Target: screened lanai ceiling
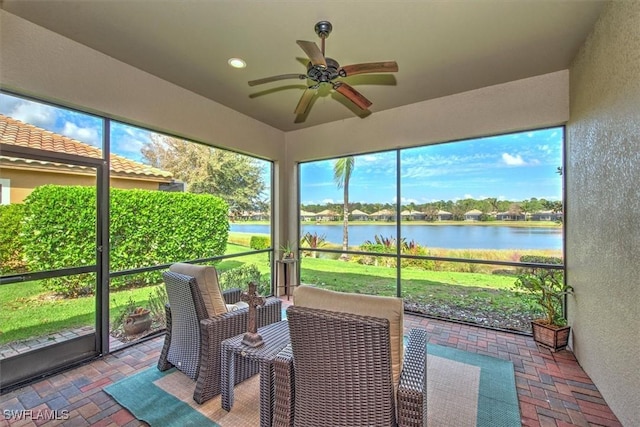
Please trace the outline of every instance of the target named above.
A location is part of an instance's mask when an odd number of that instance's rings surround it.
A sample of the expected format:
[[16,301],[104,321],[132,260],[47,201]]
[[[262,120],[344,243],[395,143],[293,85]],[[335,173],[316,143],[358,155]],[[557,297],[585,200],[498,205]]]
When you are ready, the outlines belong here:
[[[381,1],[147,0],[125,1],[85,0],[2,0],[2,8],[9,12],[281,130],[287,131],[350,118],[374,121],[376,112],[483,87],[566,69],[589,33],[606,0],[535,0]],[[396,73],[355,75],[344,80],[374,103],[364,114],[343,96],[332,90],[321,90],[305,117],[296,116],[293,111],[307,85],[305,80],[286,80],[250,87],[248,81],[279,74],[306,73],[307,57],[295,40],[319,41],[313,26],[320,20],[329,20],[334,28],[326,42],[326,55],[345,65],[365,62],[395,60],[400,68]],[[233,57],[242,58],[248,65],[243,69],[234,69],[226,62]]]

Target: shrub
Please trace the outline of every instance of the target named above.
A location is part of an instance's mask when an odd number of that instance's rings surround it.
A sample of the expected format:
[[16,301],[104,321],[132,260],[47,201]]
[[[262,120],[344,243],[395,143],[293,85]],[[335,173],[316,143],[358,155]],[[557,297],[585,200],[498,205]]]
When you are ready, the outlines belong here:
[[11,204],[9,205],[0,205],[0,274],[4,275],[12,273],[17,273],[24,272],[26,265],[24,259],[23,248],[20,239],[21,230],[24,214],[24,204]]
[[[302,237],[300,246],[305,246],[314,249],[320,248],[327,245],[326,238],[325,234],[320,235],[316,232],[312,233],[307,231]],[[303,251],[303,256],[309,256],[315,258],[317,257],[317,253],[315,250],[307,251]]]
[[257,250],[261,250],[270,248],[271,246],[271,240],[269,236],[251,236],[250,243],[249,245],[251,249]]
[[[212,195],[138,190],[111,189],[110,220],[110,271],[126,270],[182,260],[187,260],[220,255],[225,252],[228,233],[228,205],[221,199]],[[46,185],[35,189],[25,200],[25,217],[23,225],[23,241],[25,254],[30,270],[47,270],[96,264],[96,210],[95,189],[90,187]],[[82,274],[43,281],[45,288],[66,296],[73,296],[94,293],[95,283],[94,274]],[[161,281],[159,271],[134,275],[134,281],[125,276],[112,278],[110,286],[114,289],[147,285]]]
[[244,265],[221,273],[219,277],[219,282],[222,289],[239,288],[244,291],[248,291],[248,282],[254,282],[257,286],[257,292],[261,295],[267,295],[271,294],[270,281],[265,274],[264,278],[255,264],[244,264]]

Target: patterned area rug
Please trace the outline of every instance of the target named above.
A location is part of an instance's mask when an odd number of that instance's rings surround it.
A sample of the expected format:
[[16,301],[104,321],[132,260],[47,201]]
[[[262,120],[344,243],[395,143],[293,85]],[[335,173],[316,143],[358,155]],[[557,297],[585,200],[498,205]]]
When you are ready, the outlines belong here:
[[[428,344],[427,368],[428,425],[440,427],[517,427],[521,426],[512,362],[436,345]],[[235,387],[234,406],[230,412],[222,410],[220,395],[199,406],[192,398],[195,383],[183,373],[174,369],[162,373],[153,367],[106,387],[105,391],[140,420],[144,421],[153,426],[254,427],[259,425],[259,374]]]
[[449,427],[473,426],[480,427],[520,427],[521,423],[513,366],[512,362],[497,358],[468,352],[438,345],[427,344],[427,386],[428,426]]

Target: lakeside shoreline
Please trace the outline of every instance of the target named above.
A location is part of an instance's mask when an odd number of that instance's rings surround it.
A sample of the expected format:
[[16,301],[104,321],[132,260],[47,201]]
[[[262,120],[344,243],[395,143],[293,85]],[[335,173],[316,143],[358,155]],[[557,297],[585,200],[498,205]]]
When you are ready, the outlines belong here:
[[[548,221],[432,221],[417,221],[402,221],[401,226],[494,226],[511,227],[534,228],[557,228],[562,229],[563,223]],[[397,225],[396,221],[349,221],[348,226]],[[340,221],[300,221],[301,226],[307,225],[338,226],[342,227],[344,222]],[[248,220],[246,221],[230,221],[229,224],[242,225],[271,225],[270,221],[258,221]]]

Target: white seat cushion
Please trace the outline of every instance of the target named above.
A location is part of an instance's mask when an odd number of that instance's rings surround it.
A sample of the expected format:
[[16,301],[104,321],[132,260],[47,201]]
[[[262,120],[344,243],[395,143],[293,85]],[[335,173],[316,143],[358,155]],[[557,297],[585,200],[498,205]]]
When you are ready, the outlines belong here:
[[308,285],[300,285],[294,289],[294,305],[299,306],[327,310],[388,319],[390,324],[390,339],[392,371],[395,388],[399,382],[404,348],[403,333],[403,321],[404,307],[402,298],[339,292],[313,287]]
[[182,263],[176,263],[171,265],[169,270],[173,272],[190,276],[195,278],[200,291],[209,317],[217,316],[228,312],[218,281],[217,272],[214,266],[205,266]]

